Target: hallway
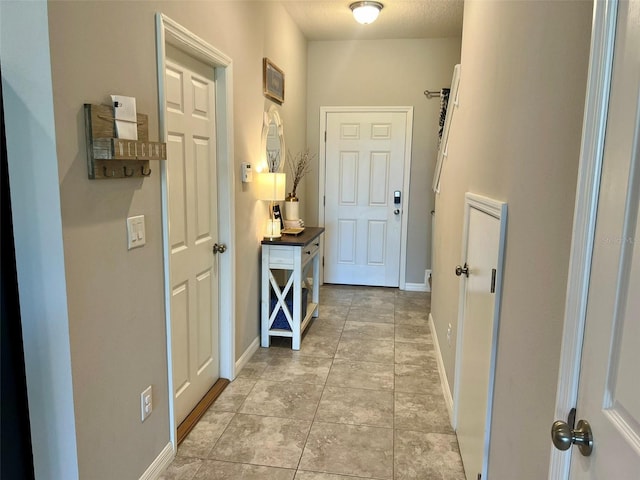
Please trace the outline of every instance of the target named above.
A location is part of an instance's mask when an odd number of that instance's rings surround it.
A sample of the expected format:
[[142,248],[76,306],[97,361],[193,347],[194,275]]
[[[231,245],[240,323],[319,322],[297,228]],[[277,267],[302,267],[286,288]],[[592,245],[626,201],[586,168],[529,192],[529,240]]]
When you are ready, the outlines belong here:
[[299,352],[291,351],[289,339],[273,339],[270,349],[260,348],[179,447],[176,458],[161,478],[165,480],[346,480],[354,478],[400,480],[464,480],[463,469],[442,393],[433,343],[427,320],[430,307],[430,294],[381,288],[324,285],[321,289],[320,315],[307,329]]

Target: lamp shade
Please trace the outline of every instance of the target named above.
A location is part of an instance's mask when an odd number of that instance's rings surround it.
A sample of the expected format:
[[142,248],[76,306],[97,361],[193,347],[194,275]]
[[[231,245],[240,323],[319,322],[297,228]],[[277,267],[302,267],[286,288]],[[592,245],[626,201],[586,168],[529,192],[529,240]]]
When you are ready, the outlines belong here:
[[258,177],[259,189],[258,196],[260,200],[275,201],[280,201],[285,200],[286,186],[286,174],[282,173],[261,173]]
[[374,22],[377,18],[380,12],[383,7],[382,3],[375,1],[359,1],[351,4],[350,7],[357,22],[361,24],[369,24]]

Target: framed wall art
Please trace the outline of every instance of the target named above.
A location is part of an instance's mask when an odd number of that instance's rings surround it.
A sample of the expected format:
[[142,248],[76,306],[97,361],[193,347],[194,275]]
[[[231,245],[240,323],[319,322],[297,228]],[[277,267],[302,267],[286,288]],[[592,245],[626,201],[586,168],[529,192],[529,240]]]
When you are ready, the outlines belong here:
[[284,102],[285,87],[284,78],[284,72],[274,64],[266,57],[263,60],[263,90],[264,96],[270,99],[280,105]]

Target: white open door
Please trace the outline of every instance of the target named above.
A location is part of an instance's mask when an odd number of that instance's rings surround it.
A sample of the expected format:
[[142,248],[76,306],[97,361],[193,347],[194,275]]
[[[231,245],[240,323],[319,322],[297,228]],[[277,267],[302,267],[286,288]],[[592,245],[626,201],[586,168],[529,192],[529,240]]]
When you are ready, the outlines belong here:
[[[578,382],[575,422],[564,417],[553,424],[552,435],[555,447],[569,450],[564,455],[554,453],[550,478],[567,478],[566,467],[570,456],[569,478],[583,480],[609,479],[634,480],[640,478],[640,386],[638,372],[640,361],[640,245],[637,236],[639,219],[640,185],[640,2],[606,2],[612,17],[618,7],[610,91],[608,95],[608,108],[595,228],[587,237],[593,248],[591,259],[586,310],[581,358],[579,336],[575,348],[577,357],[581,359]],[[571,335],[572,320],[568,315],[565,327],[565,339]],[[578,216],[584,207],[579,198],[576,211]],[[565,342],[563,358],[572,345]],[[570,286],[581,279],[570,276]],[[596,6],[596,21],[598,17],[598,9],[605,4]],[[574,232],[574,250],[577,237]],[[572,443],[579,448],[571,448]]]

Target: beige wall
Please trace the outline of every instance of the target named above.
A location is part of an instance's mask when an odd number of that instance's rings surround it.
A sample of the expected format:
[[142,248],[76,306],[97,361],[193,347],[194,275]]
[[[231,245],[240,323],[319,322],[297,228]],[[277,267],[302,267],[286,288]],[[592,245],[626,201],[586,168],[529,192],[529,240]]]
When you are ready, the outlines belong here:
[[[489,468],[489,479],[546,478],[550,445],[548,432],[553,419],[580,139],[590,37],[591,3],[557,1],[485,2],[465,1],[459,110],[456,114],[450,135],[449,156],[443,170],[441,194],[436,199],[436,229],[432,312],[441,346],[449,384],[453,389],[455,348],[446,346],[447,323],[452,323],[456,335],[459,279],[453,274],[454,266],[460,262],[464,192],[469,191],[508,202],[508,219],[503,294],[501,308]],[[523,441],[522,432],[527,432],[527,440]]]
[[[305,143],[306,41],[281,6],[272,2],[106,2],[50,1],[49,20],[56,134],[59,169],[72,363],[80,477],[93,479],[138,478],[169,441],[159,164],[152,161],[150,178],[94,181],[87,179],[82,103],[105,103],[112,92],[136,97],[138,111],[150,114],[150,139],[158,139],[158,114],[155,31],[155,13],[161,11],[233,59],[236,232],[236,357],[240,357],[259,333],[259,243],[267,206],[256,200],[253,187],[239,183],[240,162],[256,162],[259,157],[263,110],[271,104],[262,95],[262,56],[267,56],[285,71],[287,84],[286,99],[282,109],[288,144],[300,149]],[[146,220],[147,243],[145,247],[127,252],[125,217],[144,213]],[[139,393],[150,383],[154,389],[154,412],[144,424],[140,423]]]
[[[414,106],[413,143],[410,194],[410,202],[407,250],[406,281],[410,283],[424,283],[425,269],[430,269],[431,220],[430,213],[434,206],[433,192],[430,187],[437,154],[437,134],[440,106],[439,98],[428,99],[423,95],[424,89],[437,90],[450,85],[454,65],[460,61],[460,37],[443,39],[309,42],[309,55],[307,115],[308,122],[307,140],[310,151],[319,152],[319,110],[321,106]],[[318,221],[318,168],[314,169],[306,178],[305,215],[308,225]]]

